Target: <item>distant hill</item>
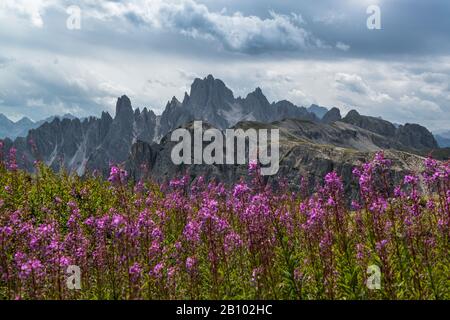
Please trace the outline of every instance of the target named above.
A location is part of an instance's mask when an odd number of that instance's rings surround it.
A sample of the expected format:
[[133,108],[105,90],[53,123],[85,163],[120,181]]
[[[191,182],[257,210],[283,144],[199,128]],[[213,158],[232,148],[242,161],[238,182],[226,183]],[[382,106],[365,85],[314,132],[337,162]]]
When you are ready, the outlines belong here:
[[28,118],[24,117],[16,122],[12,121],[4,115],[0,113],[0,139],[8,138],[13,139],[20,137],[24,137],[28,135],[29,130],[34,129],[39,127],[44,123],[53,121],[57,117],[61,119],[75,119],[76,117],[70,114],[66,114],[62,116],[52,116],[43,120],[35,122]]
[[450,147],[450,138],[440,135],[435,135],[435,138],[438,144],[441,148],[445,148]]

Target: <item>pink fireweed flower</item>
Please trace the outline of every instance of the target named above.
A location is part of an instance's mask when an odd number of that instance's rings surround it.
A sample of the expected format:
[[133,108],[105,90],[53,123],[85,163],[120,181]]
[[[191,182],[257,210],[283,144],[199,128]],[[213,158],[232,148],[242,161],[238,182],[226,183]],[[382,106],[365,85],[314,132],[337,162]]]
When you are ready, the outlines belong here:
[[388,240],[384,239],[385,240],[382,240],[376,243],[376,249],[378,254],[382,254],[384,251],[388,243]]
[[319,244],[320,249],[322,253],[323,254],[327,254],[328,251],[332,245],[333,241],[333,238],[331,232],[327,231],[321,240]]
[[397,198],[401,198],[406,196],[406,194],[402,191],[401,186],[396,186],[394,189],[394,196]]
[[16,150],[13,146],[9,151],[9,156],[8,169],[11,171],[16,171],[18,168],[16,157],[17,149]]
[[190,273],[192,274],[193,273],[196,271],[197,263],[197,259],[194,257],[188,257],[186,260],[186,270]]
[[151,237],[157,241],[162,242],[164,239],[164,235],[160,228],[158,227],[156,227],[152,230]]
[[258,283],[263,273],[263,268],[261,267],[256,267],[258,268],[254,268],[252,272],[251,281],[254,286],[258,286]]
[[326,187],[339,191],[343,190],[343,185],[341,179],[336,172],[335,173],[334,171],[327,174],[324,179],[325,179],[325,183]]
[[243,243],[243,242],[240,236],[236,232],[232,231],[225,236],[224,247],[226,253],[230,253],[232,251],[241,247],[242,247]]
[[134,192],[137,193],[142,193],[144,191],[145,185],[144,187],[144,182],[141,180],[140,179],[134,188]]
[[335,200],[331,197],[329,197],[327,201],[327,205],[331,207],[334,207],[336,204]]
[[169,267],[167,270],[167,282],[169,283],[173,283],[174,280],[177,273],[177,268],[175,267]]
[[201,225],[199,222],[195,221],[189,221],[185,227],[183,234],[185,238],[189,241],[194,243],[198,243],[200,240]]
[[356,256],[357,260],[361,261],[364,260],[365,256],[365,249],[363,244],[359,243],[356,246]]
[[135,283],[136,282],[138,281],[141,276],[142,270],[141,265],[140,267],[139,263],[135,262],[129,269],[129,273],[131,281]]
[[36,277],[38,277],[42,276],[43,272],[43,266],[40,260],[36,259],[29,259],[24,263],[20,265],[19,277],[22,279],[26,279],[33,275]]
[[431,199],[430,198],[427,202],[426,206],[428,210],[434,210],[435,208],[435,202]]
[[258,163],[257,160],[250,160],[249,162],[248,169],[249,173],[253,173],[257,171],[258,167]]
[[392,162],[391,160],[385,158],[384,153],[383,151],[379,151],[381,152],[377,152],[374,158],[374,163],[383,167],[387,168],[391,166]]
[[356,211],[361,209],[361,205],[357,202],[358,201],[352,200],[351,205],[354,211],[355,209]]
[[149,256],[151,260],[154,260],[161,252],[161,246],[159,242],[155,240],[151,243],[149,250]]
[[418,181],[418,178],[416,176],[410,175],[406,175],[404,178],[404,184],[407,184],[416,185]]
[[125,182],[128,175],[127,171],[124,170],[116,166],[112,166],[110,171],[110,175],[108,179],[109,182],[114,183],[123,183]]
[[169,186],[175,189],[180,188],[182,189],[183,188],[187,186],[189,182],[189,176],[185,175],[180,179],[174,179],[169,182]]
[[70,258],[66,256],[63,256],[59,258],[59,266],[63,268],[69,266],[71,264],[71,260]]
[[382,198],[383,197],[378,197],[370,206],[369,210],[374,211],[380,213],[384,213],[387,209],[388,205],[386,199]]
[[156,265],[150,273],[150,275],[157,279],[161,279],[163,275],[164,264],[165,263],[161,262],[157,264]]
[[301,270],[300,268],[296,268],[294,271],[294,278],[296,282],[302,282],[304,278],[304,274]]
[[354,176],[359,178],[361,176],[361,172],[358,168],[354,168],[352,171],[352,173]]
[[248,192],[251,189],[243,182],[238,184],[234,187],[233,193],[233,197],[238,197]]

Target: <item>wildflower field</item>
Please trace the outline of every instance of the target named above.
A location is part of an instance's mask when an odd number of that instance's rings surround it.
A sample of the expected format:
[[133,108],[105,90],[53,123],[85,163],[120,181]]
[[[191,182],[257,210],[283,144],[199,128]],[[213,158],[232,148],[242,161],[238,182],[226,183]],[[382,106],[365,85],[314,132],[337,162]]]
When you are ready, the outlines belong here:
[[[276,188],[265,186],[255,165],[249,167],[252,183],[241,182],[231,187],[216,183],[206,183],[200,176],[191,183],[187,176],[160,186],[149,181],[129,182],[123,169],[113,166],[109,180],[94,176],[82,178],[62,172],[57,173],[37,162],[37,172],[32,175],[17,169],[14,150],[8,150],[0,160],[0,299],[450,299],[450,293],[450,213],[449,164],[426,159],[424,172],[406,176],[401,186],[393,186],[389,179],[389,161],[380,153],[371,161],[354,170],[354,178],[359,181],[360,199],[348,205],[340,178],[334,171],[326,175],[322,186],[310,197],[303,192],[292,193],[281,181]],[[66,284],[67,268],[71,265],[79,266],[81,273],[81,290],[70,290]],[[381,288],[367,286],[369,266],[377,266],[381,272]]]

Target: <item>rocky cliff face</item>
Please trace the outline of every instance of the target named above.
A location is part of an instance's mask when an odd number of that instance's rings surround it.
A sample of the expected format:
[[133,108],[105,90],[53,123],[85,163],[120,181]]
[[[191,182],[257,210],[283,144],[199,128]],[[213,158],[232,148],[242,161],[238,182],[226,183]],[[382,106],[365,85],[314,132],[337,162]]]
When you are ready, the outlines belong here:
[[[262,128],[271,129],[278,128],[280,132],[280,169],[277,175],[265,178],[270,183],[280,177],[287,178],[293,188],[298,188],[300,177],[305,177],[310,191],[318,184],[322,182],[323,177],[326,173],[335,170],[343,177],[345,188],[350,197],[356,197],[355,190],[355,181],[352,176],[352,169],[356,166],[373,158],[374,152],[394,146],[398,146],[395,141],[386,141],[376,134],[349,124],[340,122],[330,125],[315,123],[310,121],[294,120],[290,119],[269,124],[250,122],[240,122],[234,127],[245,130],[249,128]],[[151,144],[143,142],[136,143],[132,148],[130,157],[127,162],[127,167],[133,178],[138,179],[146,175],[150,176],[156,181],[163,182],[187,173],[192,178],[200,175],[209,180],[214,179],[230,184],[247,178],[247,165],[174,165],[171,159],[171,150],[177,143],[170,141],[170,134],[162,139],[160,144]],[[389,149],[385,152],[387,157],[394,161],[391,174],[395,181],[400,181],[407,173],[422,169],[423,158],[409,153]],[[193,130],[193,123],[183,126],[189,130]]]
[[406,124],[401,126],[397,129],[395,134],[398,141],[404,145],[408,146],[412,148],[420,150],[427,149],[435,149],[439,148],[438,144],[436,140],[430,131],[424,127],[417,124]]
[[248,120],[246,121],[270,122],[287,118],[296,118],[317,121],[318,119],[314,113],[310,112],[305,108],[296,106],[288,101],[284,100],[276,103],[270,103],[260,88],[256,88],[253,92],[249,93],[245,98],[235,98],[233,92],[220,80],[210,75],[203,79],[195,79],[191,86],[190,95],[186,94],[181,104],[175,97],[167,104],[166,108],[161,117],[161,122],[159,136],[160,138],[172,130],[190,121],[197,120],[203,120],[218,128],[223,129],[231,127],[240,121]]
[[15,139],[18,137],[26,137],[28,133],[32,129],[34,129],[39,127],[45,123],[53,121],[55,118],[64,119],[75,119],[75,117],[69,114],[61,116],[53,116],[43,120],[35,122],[26,117],[23,118],[16,122],[12,121],[2,114],[0,114],[0,139],[6,139],[4,138]]
[[391,123],[385,120],[373,117],[360,115],[356,110],[351,110],[342,120],[342,121],[379,134],[379,135],[394,139],[395,140],[406,148],[418,150],[435,149],[439,148],[439,147],[434,137],[430,131],[424,127],[417,124],[411,124],[401,125],[397,128]]
[[326,123],[324,124],[329,124],[333,123],[342,119],[341,114],[339,109],[334,107],[326,113],[325,114],[321,120],[321,122]]
[[91,117],[82,121],[78,119],[63,119],[55,118],[52,122],[47,122],[38,128],[29,131],[27,137],[14,140],[5,139],[5,150],[15,146],[17,150],[19,166],[33,172],[33,161],[40,160],[57,170],[63,167],[71,172],[75,172],[81,175],[88,171],[99,170],[106,175],[110,163],[119,163],[127,160],[132,145],[138,140],[150,142],[155,138],[156,131],[156,115],[151,111],[144,109],[141,113],[139,110],[133,111],[129,97],[123,96],[117,101],[115,118],[104,112],[100,118]]
[[355,110],[351,110],[342,120],[342,121],[365,129],[382,135],[390,137],[394,137],[396,132],[396,127],[391,123],[385,120],[373,117],[367,116],[362,116]]

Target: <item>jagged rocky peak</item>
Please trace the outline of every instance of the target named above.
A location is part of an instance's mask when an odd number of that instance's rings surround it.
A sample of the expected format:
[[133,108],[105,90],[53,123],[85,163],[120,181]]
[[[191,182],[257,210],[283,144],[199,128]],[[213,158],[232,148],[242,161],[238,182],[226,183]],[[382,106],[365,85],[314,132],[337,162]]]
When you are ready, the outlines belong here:
[[333,122],[339,121],[343,118],[342,117],[339,109],[335,107],[334,107],[326,113],[325,114],[322,119],[322,122],[328,124],[335,123]]
[[196,78],[191,86],[191,91],[189,100],[192,105],[199,106],[215,106],[220,105],[224,102],[232,102],[234,98],[233,92],[228,88],[226,86],[224,82],[218,79],[215,79],[212,75],[208,75],[206,78],[202,79]]
[[263,93],[261,88],[259,87],[258,86],[255,90],[247,95],[247,99],[253,99],[257,100],[260,104],[264,104],[265,105],[269,104],[269,103],[266,97]]
[[111,116],[108,112],[104,111],[103,111],[100,118],[103,121],[111,121],[113,120]]
[[189,103],[190,97],[188,93],[186,92],[185,92],[182,104],[185,105],[187,105]]
[[378,118],[367,116],[360,115],[356,110],[351,110],[342,121],[362,128],[385,136],[393,137],[396,133],[396,129],[394,125],[388,121]]
[[360,115],[357,110],[351,109],[353,110],[350,110],[347,114],[345,118],[347,118],[347,119],[360,117]]
[[116,111],[115,118],[132,118],[134,113],[133,110],[130,99],[125,95],[121,96],[123,97],[118,98],[116,105]]
[[[173,96],[171,101],[169,102],[172,104],[180,104],[180,101],[175,97],[177,96]],[[186,95],[188,94],[186,93],[185,93]]]
[[[169,100],[166,106],[166,109],[173,109],[181,106],[181,102],[174,96],[173,97],[170,101]],[[187,94],[186,92],[184,100],[187,101],[189,97]]]
[[18,122],[17,120],[16,125],[32,125],[34,122],[27,117],[22,117]]

